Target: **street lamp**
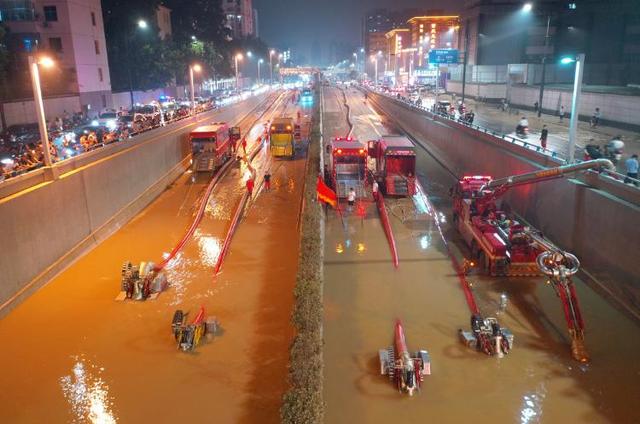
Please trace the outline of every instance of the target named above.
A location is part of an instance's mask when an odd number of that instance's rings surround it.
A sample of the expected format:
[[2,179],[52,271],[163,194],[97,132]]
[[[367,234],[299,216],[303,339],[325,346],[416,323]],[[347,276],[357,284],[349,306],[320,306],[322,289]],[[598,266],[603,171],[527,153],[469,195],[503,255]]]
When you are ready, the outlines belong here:
[[374,84],[374,86],[377,90],[378,84],[378,60],[377,55],[372,55],[371,58],[372,63],[374,63],[374,67],[375,71],[374,75],[375,79]]
[[270,74],[270,85],[273,85],[273,66],[272,59],[275,53],[276,53],[274,49],[271,49],[269,53]]
[[263,58],[259,59],[257,63],[258,71],[258,76],[257,74],[258,80],[258,84],[262,83],[261,82],[261,64],[265,61],[262,59]]
[[190,65],[189,69],[190,73],[190,78],[191,98],[192,114],[195,115],[195,97],[194,76],[194,72],[200,73],[202,69],[201,65],[197,64],[192,64],[194,65]]
[[49,148],[50,148],[46,123],[42,95],[39,72],[39,65],[48,68],[52,67],[54,65],[54,61],[48,57],[42,57],[37,61],[33,56],[29,56],[28,60],[32,81],[32,85],[34,96],[34,101],[36,108],[40,137],[42,141],[42,145],[44,161],[45,166],[51,167],[52,161]]
[[250,51],[247,52],[247,57],[250,58],[252,57],[252,52]]
[[522,11],[526,13],[532,12],[531,11],[533,7],[532,3],[525,3],[523,6]]
[[572,163],[574,161],[578,119],[579,109],[579,104],[581,93],[583,75],[583,71],[585,60],[585,54],[579,54],[574,57],[563,57],[559,62],[564,65],[570,64],[575,62],[575,73],[573,93],[571,111],[569,131],[569,152],[568,163]]
[[238,65],[238,61],[243,59],[243,55],[241,53],[237,53],[234,58],[235,66],[235,72],[236,86],[236,90],[239,90],[239,82]]
[[[127,69],[129,84],[131,106],[132,110],[134,106],[133,83],[133,77],[131,69],[131,65],[132,61],[129,43],[129,36],[125,36],[125,47],[128,64]],[[149,27],[146,21],[140,18],[137,22],[138,29],[145,30]],[[132,36],[134,31],[132,31]]]

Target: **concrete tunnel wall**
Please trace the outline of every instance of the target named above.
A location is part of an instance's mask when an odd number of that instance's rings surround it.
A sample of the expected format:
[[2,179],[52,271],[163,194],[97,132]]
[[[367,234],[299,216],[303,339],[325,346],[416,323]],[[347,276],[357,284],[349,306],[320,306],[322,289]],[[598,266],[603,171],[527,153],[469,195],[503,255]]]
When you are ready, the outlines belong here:
[[[71,263],[118,229],[150,203],[189,167],[190,150],[187,136],[193,127],[214,120],[236,121],[239,105],[232,105],[221,110],[199,115],[199,121],[191,124],[186,120],[140,135],[129,141],[131,149],[115,154],[122,148],[120,142],[103,148],[104,154],[93,163],[63,175],[57,180],[37,186],[0,200],[0,230],[4,247],[0,260],[0,305],[8,306],[0,309],[0,316]],[[265,96],[257,96],[242,102],[254,108]]]
[[[560,247],[577,255],[586,270],[597,278],[616,299],[636,311],[640,311],[640,275],[638,269],[640,258],[640,207],[613,196],[603,191],[592,188],[577,180],[564,178],[511,189],[503,199],[517,212]],[[456,123],[432,118],[429,114],[390,98],[370,93],[376,105],[435,156],[451,171],[457,175],[487,174],[497,178],[537,170],[547,166],[557,166],[550,159],[534,152],[501,141],[492,136]]]

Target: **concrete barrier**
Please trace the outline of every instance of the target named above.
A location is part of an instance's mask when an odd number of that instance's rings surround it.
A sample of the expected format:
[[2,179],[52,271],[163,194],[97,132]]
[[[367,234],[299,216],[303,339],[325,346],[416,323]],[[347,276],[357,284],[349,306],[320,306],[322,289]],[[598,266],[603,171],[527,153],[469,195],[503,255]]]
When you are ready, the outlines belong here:
[[151,202],[189,166],[190,150],[187,135],[194,126],[213,120],[236,122],[241,108],[247,106],[253,108],[266,100],[264,94],[223,109],[200,115],[198,121],[185,121],[141,135],[131,141],[107,146],[95,152],[91,162],[85,156],[77,159],[82,162],[61,164],[62,174],[58,179],[41,183],[0,199],[0,233],[3,237],[3,252],[0,256],[0,316],[82,255],[114,232]]
[[[640,258],[640,210],[638,205],[589,186],[581,181],[566,178],[512,189],[503,199],[518,213],[539,229],[560,247],[577,255],[591,275],[612,295],[630,309],[640,312],[640,274],[637,269]],[[472,174],[487,174],[497,178],[531,171],[557,165],[550,158],[504,143],[498,143],[495,137],[450,121],[443,121],[427,113],[385,96],[370,93],[369,97],[379,109],[391,118],[405,131],[424,147],[455,175]]]

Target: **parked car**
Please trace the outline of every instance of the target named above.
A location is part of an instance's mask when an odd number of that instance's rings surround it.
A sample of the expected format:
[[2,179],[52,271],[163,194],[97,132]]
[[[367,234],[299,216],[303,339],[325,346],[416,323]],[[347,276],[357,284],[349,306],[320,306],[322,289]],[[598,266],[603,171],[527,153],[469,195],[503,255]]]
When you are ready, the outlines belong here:
[[126,115],[121,118],[124,125],[126,129],[130,135],[139,133],[147,130],[152,127],[151,121],[144,115],[140,113],[136,113],[132,114]]

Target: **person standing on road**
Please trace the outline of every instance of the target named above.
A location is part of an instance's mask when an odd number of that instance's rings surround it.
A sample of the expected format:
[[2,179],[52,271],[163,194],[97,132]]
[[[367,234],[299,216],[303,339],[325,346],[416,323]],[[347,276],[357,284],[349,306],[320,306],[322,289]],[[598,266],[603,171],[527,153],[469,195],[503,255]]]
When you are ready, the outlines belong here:
[[565,109],[563,105],[561,105],[560,108],[559,114],[560,122],[563,122],[563,120],[565,116]]
[[247,147],[246,137],[243,137],[242,140],[242,147],[246,156],[247,153],[246,147]]
[[350,190],[348,194],[348,198],[347,198],[350,211],[352,209],[355,203],[356,197],[356,193],[354,189],[355,188],[350,188]]
[[252,196],[254,186],[254,182],[253,177],[251,177],[247,179],[246,184],[246,186],[250,199]]
[[374,178],[372,185],[372,192],[374,200],[377,201],[378,199],[379,191],[379,187],[378,183]]
[[624,183],[629,183],[633,182],[634,185],[638,186],[638,182],[630,179],[638,180],[639,165],[638,156],[637,154],[633,154],[630,158],[625,161],[625,165],[627,173],[627,178],[625,178]]
[[265,172],[264,177],[264,181],[265,189],[266,191],[270,191],[271,187],[270,181],[271,177],[270,171],[268,168]]
[[547,147],[548,130],[546,125],[543,125],[543,127],[541,131],[540,140],[541,145],[543,149],[546,149]]

